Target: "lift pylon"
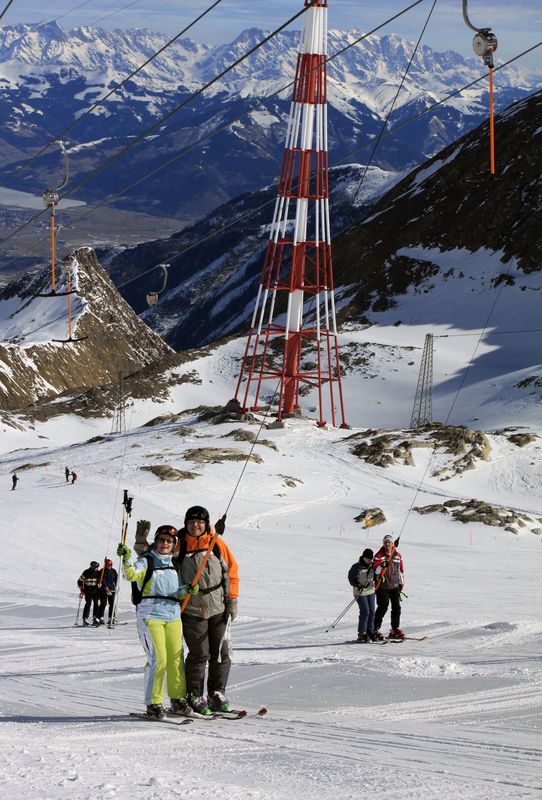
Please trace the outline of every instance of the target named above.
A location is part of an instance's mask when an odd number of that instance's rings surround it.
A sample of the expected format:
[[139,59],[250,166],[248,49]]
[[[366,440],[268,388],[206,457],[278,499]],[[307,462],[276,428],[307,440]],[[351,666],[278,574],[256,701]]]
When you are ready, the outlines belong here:
[[432,402],[433,380],[433,334],[426,334],[425,339],[412,414],[410,425],[411,429],[420,427],[424,425],[432,422]]
[[300,396],[305,388],[317,390],[319,416],[317,425],[324,426],[324,406],[328,407],[332,424],[336,425],[336,405],[340,410],[341,424],[346,427],[341,380],[332,265],[328,178],[327,102],[327,0],[305,0],[306,11],[299,50],[284,152],[275,205],[259,288],[234,399],[229,405],[246,412],[253,391],[252,410],[258,410],[263,381],[272,380],[278,385],[279,393],[277,420],[290,416],[300,411]]

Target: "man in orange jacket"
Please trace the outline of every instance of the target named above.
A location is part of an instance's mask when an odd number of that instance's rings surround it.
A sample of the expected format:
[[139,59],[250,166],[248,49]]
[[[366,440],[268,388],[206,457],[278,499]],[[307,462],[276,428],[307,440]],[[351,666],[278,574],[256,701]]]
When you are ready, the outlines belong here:
[[[210,714],[214,711],[228,712],[230,708],[225,693],[231,666],[228,637],[229,625],[236,617],[239,588],[238,566],[231,552],[222,539],[217,539],[198,581],[199,594],[191,597],[182,615],[183,634],[189,651],[185,663],[188,699],[193,709],[200,713]],[[214,534],[210,524],[209,512],[201,506],[193,506],[185,513],[184,526],[178,533],[180,541],[179,560],[183,583],[191,585],[206,554]],[[223,518],[216,524],[217,532],[223,533],[225,523]],[[204,692],[205,674],[208,663],[207,696]]]

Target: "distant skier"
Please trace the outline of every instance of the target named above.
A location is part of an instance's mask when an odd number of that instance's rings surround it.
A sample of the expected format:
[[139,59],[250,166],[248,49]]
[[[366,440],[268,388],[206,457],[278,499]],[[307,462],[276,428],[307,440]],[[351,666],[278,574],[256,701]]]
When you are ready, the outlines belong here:
[[73,470],[71,473],[71,484],[74,484],[77,479],[77,475]]
[[98,561],[90,561],[90,567],[83,571],[77,582],[80,592],[80,597],[85,597],[85,602],[83,612],[83,626],[89,626],[88,617],[92,605],[93,619],[93,623],[99,626],[100,590],[98,585],[100,576],[99,565]]
[[388,534],[384,536],[382,546],[376,554],[374,560],[375,580],[377,607],[375,617],[375,636],[380,639],[384,638],[380,631],[381,623],[391,601],[391,627],[388,638],[401,639],[405,636],[400,628],[401,604],[401,594],[404,583],[404,569],[401,555],[395,546],[393,536]]
[[67,483],[69,482],[70,476],[70,470],[67,466],[65,469],[65,478]]
[[104,616],[106,605],[108,608],[108,626],[111,627],[113,622],[113,611],[118,575],[117,571],[113,567],[112,560],[106,558],[101,581],[99,620],[100,624],[104,624]]
[[18,480],[18,476],[14,473],[12,476],[12,491],[15,490],[19,479]]
[[187,593],[196,594],[199,588],[197,583],[194,588],[184,585],[173,557],[177,541],[177,531],[172,525],[161,525],[156,530],[153,546],[133,563],[130,549],[124,544],[118,544],[117,555],[122,556],[125,579],[137,584],[131,588],[138,593],[136,617],[139,637],[147,658],[144,676],[144,698],[147,716],[162,719],[166,713],[163,707],[164,680],[167,676],[167,689],[173,713],[189,716],[193,715],[186,699],[186,682],[182,654],[182,630],[180,614],[180,601],[186,597]]
[[358,561],[352,565],[348,573],[348,579],[353,588],[353,593],[359,607],[358,632],[358,642],[363,643],[376,640],[374,629],[375,606],[376,608],[373,560],[373,551],[367,547],[363,552]]

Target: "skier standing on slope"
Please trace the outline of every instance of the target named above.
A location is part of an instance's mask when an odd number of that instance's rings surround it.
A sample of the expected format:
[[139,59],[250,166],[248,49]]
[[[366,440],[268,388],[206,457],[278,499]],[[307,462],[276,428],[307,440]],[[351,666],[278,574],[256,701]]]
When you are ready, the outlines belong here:
[[358,642],[363,643],[377,640],[374,632],[375,602],[375,593],[373,559],[373,551],[367,547],[363,552],[358,561],[352,565],[348,573],[348,579],[353,588],[353,593],[359,607],[358,632]]
[[65,469],[65,478],[67,483],[69,482],[70,474],[70,470],[67,466]]
[[12,476],[12,491],[16,489],[17,484],[18,480],[19,480],[17,475],[14,473]]
[[402,557],[395,546],[393,536],[388,534],[384,536],[382,546],[375,555],[374,562],[377,607],[375,617],[375,636],[380,639],[384,638],[380,631],[381,624],[391,601],[391,627],[388,638],[401,639],[405,637],[400,628],[401,604],[401,594],[404,584],[404,571]]
[[180,602],[188,594],[197,594],[199,586],[187,587],[181,581],[173,555],[177,541],[177,530],[171,525],[160,525],[155,532],[154,544],[132,564],[130,549],[124,544],[119,544],[117,554],[122,557],[125,579],[136,582],[141,595],[136,614],[139,638],[147,656],[144,678],[144,700],[148,715],[159,719],[164,717],[165,711],[162,704],[164,692],[164,679],[167,674],[167,688],[171,703],[171,709],[174,713],[190,715],[190,708],[186,700],[186,682],[182,658],[182,633],[180,613]]
[[91,606],[93,613],[93,623],[98,626],[99,622],[100,590],[98,585],[100,574],[98,561],[90,561],[90,567],[83,571],[77,582],[80,592],[80,597],[85,597],[85,602],[83,610],[83,626],[89,626],[88,618]]
[[[191,597],[182,616],[184,636],[189,651],[186,660],[186,676],[189,702],[194,710],[207,715],[215,711],[227,712],[231,710],[225,695],[226,688],[231,666],[228,637],[229,625],[237,616],[239,581],[237,563],[229,549],[222,539],[217,539],[199,580],[200,592],[196,597]],[[200,506],[192,506],[185,514],[184,527],[180,532],[180,546],[179,557],[182,578],[188,586],[193,580],[207,552],[214,534],[207,509]],[[223,534],[225,526],[223,518],[215,524],[216,533]],[[204,692],[206,667],[208,662],[207,697]]]
[[111,627],[112,623],[112,618],[117,582],[118,576],[117,572],[113,567],[112,560],[106,558],[101,580],[101,588],[99,618],[100,624],[104,624],[104,616],[106,605],[108,608],[108,626]]

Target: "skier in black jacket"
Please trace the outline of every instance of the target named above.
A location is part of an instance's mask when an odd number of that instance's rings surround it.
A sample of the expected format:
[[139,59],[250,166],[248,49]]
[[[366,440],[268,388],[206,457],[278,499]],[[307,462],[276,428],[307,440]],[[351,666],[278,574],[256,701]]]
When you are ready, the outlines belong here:
[[89,626],[88,618],[91,606],[93,613],[93,621],[95,625],[99,625],[100,597],[100,589],[98,585],[100,576],[99,564],[95,561],[91,561],[89,568],[83,571],[77,582],[80,592],[80,597],[85,597],[85,602],[83,612],[83,626]]

